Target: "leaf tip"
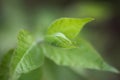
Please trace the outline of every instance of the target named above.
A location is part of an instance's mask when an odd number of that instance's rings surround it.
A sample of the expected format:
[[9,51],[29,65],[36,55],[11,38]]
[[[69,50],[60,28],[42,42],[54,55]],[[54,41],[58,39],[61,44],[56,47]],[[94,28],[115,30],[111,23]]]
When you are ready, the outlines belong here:
[[96,19],[93,18],[84,18],[84,21],[86,22],[90,22]]
[[105,63],[105,65],[103,69],[104,70],[116,73],[120,73],[120,71],[114,67],[109,65]]
[[119,70],[113,67],[112,66],[110,71],[114,72],[115,73],[119,74],[120,72]]

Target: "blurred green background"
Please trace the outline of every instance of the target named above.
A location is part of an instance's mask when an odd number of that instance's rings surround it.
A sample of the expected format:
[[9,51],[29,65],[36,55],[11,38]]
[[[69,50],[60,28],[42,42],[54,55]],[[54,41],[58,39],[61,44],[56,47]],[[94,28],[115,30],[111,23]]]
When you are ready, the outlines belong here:
[[[19,30],[22,29],[26,29],[30,31],[35,38],[37,38],[42,37],[45,33],[48,26],[56,19],[63,17],[73,17],[80,18],[91,17],[95,18],[95,20],[85,26],[80,35],[89,41],[108,63],[120,70],[120,11],[119,9],[120,5],[120,1],[118,0],[0,0],[0,61],[2,58],[3,54],[7,52],[10,49],[15,47],[16,43],[16,36]],[[52,61],[48,60],[45,62],[49,64],[45,65],[42,70],[44,70],[44,71],[47,76],[45,76],[44,80],[120,80],[120,74],[114,74],[114,73],[98,71],[90,70],[71,69],[64,67],[55,65]],[[42,74],[35,71],[33,71],[34,75],[36,73],[40,75]],[[35,76],[33,76],[35,80],[39,80],[40,79]],[[20,80],[32,80],[34,79],[22,79],[22,77]],[[26,75],[31,76],[29,72],[29,74],[28,74],[23,75],[23,77]]]

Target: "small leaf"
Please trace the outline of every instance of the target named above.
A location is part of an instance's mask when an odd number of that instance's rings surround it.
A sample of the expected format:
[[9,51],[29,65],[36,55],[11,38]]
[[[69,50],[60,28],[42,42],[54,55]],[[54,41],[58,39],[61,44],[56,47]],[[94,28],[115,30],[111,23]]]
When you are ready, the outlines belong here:
[[10,63],[13,53],[14,50],[12,49],[8,51],[3,58],[1,63],[0,66],[0,80],[8,80],[9,78],[9,73]]
[[13,55],[12,62],[11,60],[10,75],[10,80],[16,80],[19,76],[21,73],[26,73],[31,71],[39,67],[43,64],[43,56],[41,48],[40,47],[39,49],[37,44],[29,34],[24,30],[23,30],[19,32],[18,37],[18,42],[17,47]]
[[79,45],[79,48],[69,49],[65,49],[54,47],[48,45],[42,46],[44,47],[45,55],[56,63],[56,64],[66,66],[80,68],[86,68],[91,69],[102,70],[107,71],[118,72],[117,70],[106,63],[105,62],[101,57],[96,51],[89,43],[84,40],[81,39],[76,41],[80,42],[75,44]]
[[47,35],[45,39],[47,43],[48,43],[54,46],[64,48],[73,48],[74,46],[72,42],[70,42],[72,41],[68,39],[64,34],[60,33],[58,33],[51,35]]
[[93,18],[85,18],[81,19],[73,18],[62,18],[57,20],[48,28],[47,36],[48,35],[52,35],[56,33],[63,33],[66,37],[70,39],[74,39],[79,33],[85,24],[93,20]]

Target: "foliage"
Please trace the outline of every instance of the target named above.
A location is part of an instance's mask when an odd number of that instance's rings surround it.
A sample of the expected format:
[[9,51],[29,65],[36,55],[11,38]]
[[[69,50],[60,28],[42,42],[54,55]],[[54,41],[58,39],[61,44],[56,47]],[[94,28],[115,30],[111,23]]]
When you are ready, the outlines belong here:
[[[56,63],[57,65],[62,66],[78,68],[93,69],[99,70],[110,71],[118,73],[119,71],[117,70],[113,67],[107,64],[92,46],[85,40],[80,37],[78,37],[79,33],[82,29],[85,24],[93,20],[93,18],[85,18],[81,19],[73,18],[63,18],[56,20],[48,29],[46,35],[44,35],[44,39],[41,39],[41,36],[39,41],[35,40],[26,30],[21,30],[18,35],[18,39],[17,46],[15,49],[8,52],[3,59],[3,60],[0,67],[0,79],[3,80],[18,80],[18,79],[22,80],[26,79],[26,76],[31,77],[30,75],[32,75],[32,71],[36,76],[37,77],[32,79],[34,79],[42,80],[42,75],[44,72],[43,70],[42,72],[42,67],[46,65],[44,63],[44,59],[48,58],[49,59]],[[19,77],[24,74],[29,74],[25,76]],[[40,76],[41,74],[41,78],[39,79],[38,76]],[[37,69],[39,70],[37,71],[33,71]],[[47,80],[51,80],[53,79],[49,79]]]

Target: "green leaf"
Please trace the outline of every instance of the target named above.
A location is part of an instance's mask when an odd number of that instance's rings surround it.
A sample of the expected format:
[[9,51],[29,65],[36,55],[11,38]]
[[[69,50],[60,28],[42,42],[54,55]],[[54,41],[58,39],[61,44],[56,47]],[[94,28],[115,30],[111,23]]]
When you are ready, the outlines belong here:
[[64,34],[60,33],[58,33],[51,35],[47,35],[45,39],[47,43],[51,44],[52,45],[57,47],[68,48],[74,48],[75,47],[72,42],[72,41],[67,38]]
[[58,33],[63,33],[66,37],[70,39],[74,39],[79,33],[85,24],[93,20],[93,18],[85,18],[81,19],[73,18],[62,18],[57,20],[48,28],[47,36],[48,35],[52,35]]
[[19,77],[21,73],[26,73],[31,71],[39,67],[43,64],[43,59],[44,57],[42,53],[42,49],[40,47],[39,49],[37,44],[30,35],[29,33],[24,30],[23,30],[19,32],[18,37],[18,42],[17,47],[13,55],[12,62],[11,60],[10,75],[10,80],[15,80],[19,78],[17,77]]
[[46,57],[45,62],[43,66],[43,72],[44,70],[43,79],[41,80],[87,80],[87,79],[80,75],[79,75],[75,72],[69,68],[68,67],[60,66],[56,65],[54,62],[47,58]]
[[76,41],[80,43],[76,43],[76,45],[79,45],[79,48],[71,49],[65,49],[54,47],[47,45],[44,46],[43,44],[43,46],[45,55],[56,63],[56,64],[66,66],[80,68],[86,68],[91,69],[102,70],[107,71],[118,72],[117,70],[106,63],[96,51],[89,43],[84,40],[80,39]]
[[10,63],[13,53],[14,50],[12,49],[8,51],[4,56],[0,65],[0,80],[8,80],[9,78],[9,73]]
[[39,68],[38,68],[28,73],[24,74],[23,73],[19,79],[20,80],[41,80],[43,75],[42,76],[42,71],[41,67]]

